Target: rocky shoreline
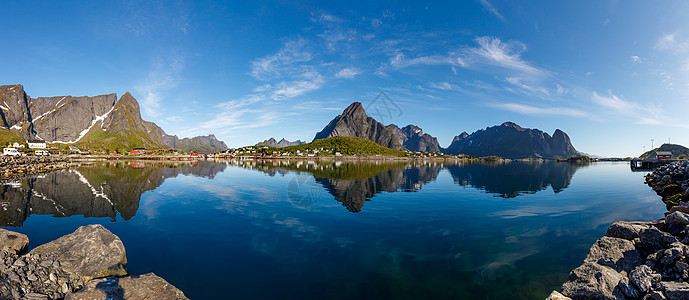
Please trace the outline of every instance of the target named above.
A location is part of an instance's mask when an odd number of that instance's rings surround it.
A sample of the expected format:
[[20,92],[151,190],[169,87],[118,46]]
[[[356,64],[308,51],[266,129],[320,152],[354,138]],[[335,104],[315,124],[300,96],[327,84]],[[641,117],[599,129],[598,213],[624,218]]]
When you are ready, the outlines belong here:
[[153,273],[136,276],[130,276],[126,269],[127,261],[124,245],[118,237],[100,225],[81,226],[74,232],[37,247],[26,253],[29,242],[28,236],[0,228],[0,299],[188,299],[181,291]]
[[689,203],[683,201],[689,200],[689,162],[674,162],[656,169],[646,176],[646,183],[656,191],[668,208],[665,218],[648,222],[615,222],[609,227],[605,236],[597,240],[590,249],[582,265],[571,271],[566,282],[562,286],[562,293],[553,290],[548,299],[689,299]]
[[39,157],[35,156],[24,156],[20,157],[2,156],[0,158],[0,178],[5,179],[15,179],[23,176],[44,173],[52,170],[65,169],[75,165],[68,157],[54,156],[43,156]]

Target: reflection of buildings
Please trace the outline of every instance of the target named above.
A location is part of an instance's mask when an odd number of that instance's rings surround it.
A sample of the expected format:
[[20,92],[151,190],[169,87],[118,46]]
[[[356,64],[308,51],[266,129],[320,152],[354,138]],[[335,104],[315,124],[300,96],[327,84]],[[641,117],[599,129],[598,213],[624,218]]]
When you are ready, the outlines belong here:
[[130,219],[136,214],[141,196],[144,192],[156,189],[165,179],[183,174],[212,178],[225,169],[226,165],[209,162],[202,162],[196,166],[187,163],[171,164],[157,164],[147,162],[145,166],[141,163],[110,163],[93,166],[84,166],[70,170],[55,171],[42,176],[27,178],[15,183],[5,185],[0,188],[0,226],[21,226],[26,218],[31,214],[42,214],[63,217],[82,214],[86,217],[108,217],[115,221],[118,211],[124,220]]
[[534,193],[538,191],[544,190],[550,185],[556,194],[567,188],[576,169],[583,166],[570,163],[548,162],[508,162],[510,163],[487,164],[470,164],[461,166],[455,165],[447,167],[456,183],[464,186],[468,185],[488,192],[497,194],[502,197],[507,198],[513,198],[525,193]]

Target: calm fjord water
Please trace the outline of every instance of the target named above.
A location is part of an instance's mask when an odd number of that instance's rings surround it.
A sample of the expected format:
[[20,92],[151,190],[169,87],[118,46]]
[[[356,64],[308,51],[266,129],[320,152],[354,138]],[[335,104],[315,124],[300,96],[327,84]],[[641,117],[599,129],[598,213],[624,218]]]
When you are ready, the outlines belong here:
[[31,248],[74,231],[80,225],[100,223],[124,240],[131,274],[154,272],[181,289],[192,299],[327,299],[399,299],[541,299],[562,284],[570,270],[580,264],[592,243],[604,234],[610,223],[619,220],[650,220],[662,217],[665,205],[643,182],[643,173],[631,173],[628,163],[597,163],[583,166],[564,163],[532,163],[460,164],[433,162],[377,163],[254,161],[213,162],[203,161],[196,164],[111,163],[58,171],[4,185],[0,197],[0,227],[28,234]]

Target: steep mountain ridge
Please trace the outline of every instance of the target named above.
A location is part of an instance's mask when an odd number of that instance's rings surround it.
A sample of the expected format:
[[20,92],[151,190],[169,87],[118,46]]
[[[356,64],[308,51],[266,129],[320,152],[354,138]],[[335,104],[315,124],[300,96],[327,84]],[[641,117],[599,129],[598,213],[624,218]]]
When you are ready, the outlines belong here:
[[516,124],[511,122],[506,122],[498,126],[489,127],[485,129],[479,130],[469,135],[465,132],[455,137],[451,145],[443,151],[449,154],[463,154],[479,156],[487,156],[494,155],[506,158],[567,158],[577,155],[576,149],[572,145],[570,140],[566,133],[558,129],[554,132],[553,136],[536,129],[523,128]]
[[366,114],[365,110],[360,102],[354,102],[344,110],[342,114],[336,117],[314,137],[314,141],[319,139],[323,139],[338,136],[347,136],[358,137],[368,139],[382,146],[397,150],[404,150],[401,141],[385,126]]
[[272,137],[268,139],[258,143],[257,142],[256,146],[267,146],[271,147],[280,148],[289,146],[293,146],[305,144],[305,142],[298,140],[291,142],[283,138],[278,142],[273,138]]
[[405,148],[410,151],[417,151],[440,152],[439,144],[437,138],[423,132],[423,130],[417,126],[411,124],[401,128],[394,124],[391,124],[386,126],[402,143]]
[[166,134],[159,126],[152,122],[144,121],[141,117],[139,103],[128,91],[118,100],[114,93],[90,97],[86,96],[63,96],[30,98],[21,85],[0,85],[0,114],[5,128],[18,132],[25,140],[40,139],[53,143],[63,143],[108,150],[125,150],[137,147],[156,148],[173,148],[178,144],[183,145],[186,151],[194,150],[198,151],[211,149],[217,152],[226,149],[226,145],[212,136],[180,139]]

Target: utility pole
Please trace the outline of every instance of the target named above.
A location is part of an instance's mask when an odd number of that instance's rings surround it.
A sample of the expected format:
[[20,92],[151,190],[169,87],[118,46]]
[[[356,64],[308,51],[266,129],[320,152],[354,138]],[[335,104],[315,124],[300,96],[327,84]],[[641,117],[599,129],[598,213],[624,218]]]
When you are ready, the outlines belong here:
[[647,152],[645,150],[645,146],[643,146],[643,153]]
[[654,139],[650,139],[650,140],[652,144],[651,150],[652,149],[654,149],[653,145]]
[[668,144],[670,144],[670,138],[668,138]]

